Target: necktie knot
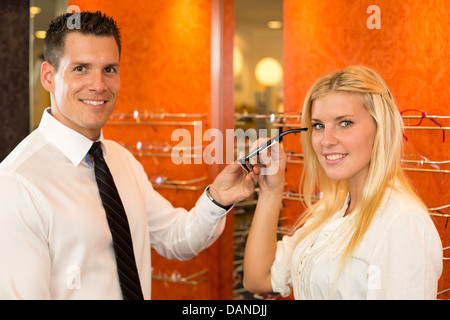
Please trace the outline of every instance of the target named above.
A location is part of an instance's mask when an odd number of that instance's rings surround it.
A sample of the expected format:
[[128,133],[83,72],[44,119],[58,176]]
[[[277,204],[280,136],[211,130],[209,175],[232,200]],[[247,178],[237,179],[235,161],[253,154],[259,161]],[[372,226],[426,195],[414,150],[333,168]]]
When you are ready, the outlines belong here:
[[95,142],[91,147],[88,153],[94,157],[94,159],[98,159],[103,157],[102,149],[101,146],[101,142]]

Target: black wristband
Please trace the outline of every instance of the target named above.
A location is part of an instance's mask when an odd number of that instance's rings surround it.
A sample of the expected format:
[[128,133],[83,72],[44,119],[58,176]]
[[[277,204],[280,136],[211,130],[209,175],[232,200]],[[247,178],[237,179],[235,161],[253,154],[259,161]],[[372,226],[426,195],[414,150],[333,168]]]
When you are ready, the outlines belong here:
[[220,207],[225,210],[229,210],[234,205],[225,206],[219,203],[211,196],[210,191],[210,187],[209,185],[206,189],[206,194],[209,200],[210,200],[216,205]]

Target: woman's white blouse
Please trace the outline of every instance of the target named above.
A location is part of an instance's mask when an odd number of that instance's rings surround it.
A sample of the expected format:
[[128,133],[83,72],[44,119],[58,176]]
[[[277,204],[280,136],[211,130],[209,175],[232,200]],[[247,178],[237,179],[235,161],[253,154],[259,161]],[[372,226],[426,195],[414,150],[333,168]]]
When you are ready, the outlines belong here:
[[346,244],[344,235],[353,221],[354,215],[344,216],[347,208],[347,204],[322,228],[307,236],[297,246],[297,241],[305,228],[300,228],[291,236],[284,236],[282,240],[278,241],[275,259],[271,269],[272,290],[286,297],[293,290],[295,299],[436,299],[437,283],[442,271],[442,244],[436,229],[427,211],[423,210],[417,203],[397,191],[387,193],[370,226],[356,250],[335,278]]

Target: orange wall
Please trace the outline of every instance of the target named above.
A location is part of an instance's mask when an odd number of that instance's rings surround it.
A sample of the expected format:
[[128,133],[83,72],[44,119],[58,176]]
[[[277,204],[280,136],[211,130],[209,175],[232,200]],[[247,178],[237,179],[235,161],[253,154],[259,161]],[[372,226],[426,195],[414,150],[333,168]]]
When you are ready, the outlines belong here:
[[[404,0],[400,1],[382,0],[341,1],[325,0],[318,1],[300,0],[284,0],[284,96],[285,110],[300,110],[307,91],[317,78],[326,73],[354,64],[363,64],[376,70],[386,81],[400,110],[411,108],[421,109],[433,115],[450,115],[450,2],[446,0],[428,1]],[[424,155],[431,160],[450,160],[450,131],[446,132],[446,142],[442,143],[442,131],[421,130],[413,132],[409,130],[405,132],[409,138],[405,152]],[[435,207],[450,204],[450,174],[424,173],[409,174],[413,183],[428,206]],[[381,29],[368,30],[366,23],[371,14],[366,13],[367,8],[374,4],[381,8]],[[445,227],[446,219],[434,218],[444,246],[450,246],[450,226]],[[450,287],[450,261],[444,261],[444,271],[440,284],[440,290]],[[301,168],[290,166],[292,174],[288,174],[288,182],[294,189],[297,184]],[[300,148],[297,142],[289,141],[288,149]],[[439,120],[443,126],[450,127],[450,120]],[[298,208],[287,210],[288,214],[297,215]],[[426,126],[434,126],[431,121],[425,119]],[[450,297],[449,293],[439,298]],[[448,170],[449,166],[441,166]]]
[[166,111],[177,112],[208,112],[209,106],[209,95],[210,77],[201,75],[209,75],[210,65],[210,1],[194,0],[160,1],[162,0],[143,1],[83,0],[71,1],[79,6],[81,10],[100,10],[115,18],[121,30],[122,40],[121,75],[121,89],[117,107],[119,112],[129,112],[137,108],[157,109],[163,107]]
[[[115,18],[120,28],[122,39],[122,52],[120,69],[121,85],[115,113],[130,113],[134,110],[164,111],[174,113],[200,113],[208,115],[202,122],[208,123],[210,103],[210,22],[211,0],[189,0],[166,1],[162,0],[142,1],[78,0],[72,2],[84,10],[99,10]],[[151,128],[106,126],[104,132],[106,137],[132,145],[139,141],[170,141],[171,132],[178,127],[159,126]],[[149,175],[164,174],[172,178],[176,175],[178,180],[186,180],[205,175],[205,171],[202,165],[189,166],[189,172],[184,165],[172,166],[170,159],[148,159],[141,159]],[[184,128],[192,131],[192,126]],[[189,205],[188,201],[179,205]],[[173,141],[173,146],[179,143]]]

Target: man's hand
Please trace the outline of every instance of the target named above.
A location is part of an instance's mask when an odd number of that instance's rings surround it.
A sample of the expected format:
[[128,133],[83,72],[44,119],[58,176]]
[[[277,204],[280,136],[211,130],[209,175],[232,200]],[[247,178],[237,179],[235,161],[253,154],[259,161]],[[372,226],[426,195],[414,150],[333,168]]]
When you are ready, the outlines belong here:
[[[214,200],[224,206],[227,206],[246,199],[254,193],[256,183],[260,184],[261,191],[268,191],[264,189],[270,189],[274,190],[280,188],[282,189],[284,184],[284,174],[286,163],[285,154],[281,147],[277,143],[269,149],[265,149],[261,155],[252,159],[252,163],[249,167],[253,169],[247,174],[240,164],[236,163],[230,164],[221,171],[210,187],[210,193]],[[254,143],[253,149],[265,142],[265,139],[261,139]]]
[[224,206],[227,206],[246,199],[254,193],[254,187],[258,180],[258,175],[261,169],[258,165],[254,166],[251,172],[247,174],[243,169],[240,164],[234,163],[225,167],[216,178],[210,187],[210,193],[214,200]]

